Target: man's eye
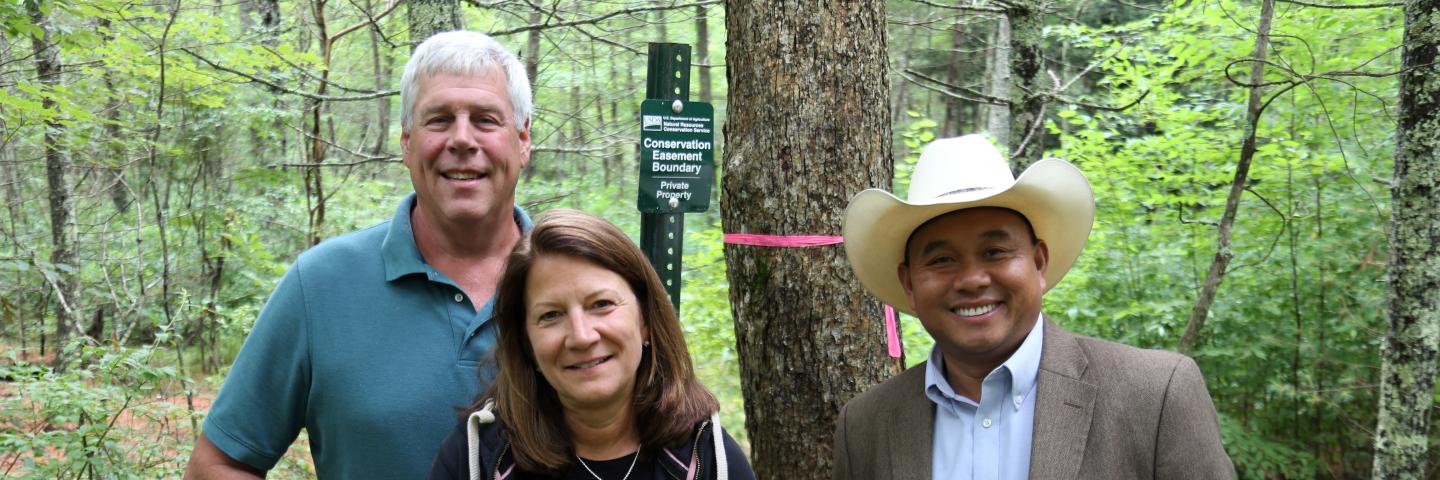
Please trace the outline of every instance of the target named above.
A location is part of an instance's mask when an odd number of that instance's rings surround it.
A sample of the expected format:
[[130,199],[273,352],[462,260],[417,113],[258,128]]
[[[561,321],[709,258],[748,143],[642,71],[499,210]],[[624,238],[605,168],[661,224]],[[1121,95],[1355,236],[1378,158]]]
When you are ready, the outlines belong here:
[[938,256],[927,260],[926,265],[936,265],[947,264],[953,262],[953,258],[949,256]]

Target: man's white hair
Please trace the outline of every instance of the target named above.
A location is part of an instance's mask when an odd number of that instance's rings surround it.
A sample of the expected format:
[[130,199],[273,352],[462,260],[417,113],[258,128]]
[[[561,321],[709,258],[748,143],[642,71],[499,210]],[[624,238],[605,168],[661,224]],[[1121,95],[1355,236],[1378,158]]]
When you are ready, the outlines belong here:
[[436,34],[428,38],[417,47],[406,64],[401,81],[401,93],[402,107],[401,117],[402,131],[409,132],[413,124],[413,111],[418,93],[420,81],[441,74],[472,75],[498,70],[506,76],[508,92],[514,113],[516,130],[525,130],[531,117],[532,107],[531,89],[525,69],[516,56],[492,38],[482,33],[466,31],[449,31]]

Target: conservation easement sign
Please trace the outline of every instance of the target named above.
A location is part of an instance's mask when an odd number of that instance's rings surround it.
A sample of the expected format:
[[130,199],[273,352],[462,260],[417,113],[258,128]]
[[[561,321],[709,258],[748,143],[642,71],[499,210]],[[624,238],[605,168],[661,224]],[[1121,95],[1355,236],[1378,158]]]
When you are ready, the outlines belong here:
[[641,142],[638,209],[645,213],[703,212],[707,210],[714,180],[714,113],[712,104],[701,102],[687,102],[651,99],[643,102],[641,108]]

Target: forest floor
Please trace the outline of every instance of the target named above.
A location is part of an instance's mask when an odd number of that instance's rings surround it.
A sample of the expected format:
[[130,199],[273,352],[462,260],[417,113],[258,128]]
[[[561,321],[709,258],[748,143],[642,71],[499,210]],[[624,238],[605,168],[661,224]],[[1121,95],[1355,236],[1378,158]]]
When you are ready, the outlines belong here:
[[[201,424],[219,387],[204,379],[195,379],[190,398],[177,383],[158,394],[135,396],[106,387],[93,378],[64,385],[54,381],[27,381],[23,378],[0,378],[0,461],[0,479],[54,476],[59,472],[82,476],[86,463],[94,463],[99,470],[117,469],[162,477],[177,477],[182,473],[194,441],[193,431]],[[270,473],[270,478],[312,478],[313,468],[306,436],[303,431],[286,456]],[[51,359],[22,353],[15,358],[30,364],[48,364]],[[8,362],[7,345],[0,341],[0,362]],[[73,461],[87,453],[99,460]]]

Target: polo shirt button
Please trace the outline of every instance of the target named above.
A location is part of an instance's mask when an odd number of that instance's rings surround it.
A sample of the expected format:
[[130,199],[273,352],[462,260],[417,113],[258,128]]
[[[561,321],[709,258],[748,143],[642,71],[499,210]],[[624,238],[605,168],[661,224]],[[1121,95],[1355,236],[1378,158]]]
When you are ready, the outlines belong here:
[[1022,403],[1023,401],[1023,396],[1021,395],[1015,395],[1014,398],[1014,402],[1018,405]]
[[458,303],[463,301],[464,297],[462,293],[456,293],[454,296],[454,301]]
[[988,418],[986,418],[982,420],[982,426],[985,428],[990,428],[992,425],[992,420]]

